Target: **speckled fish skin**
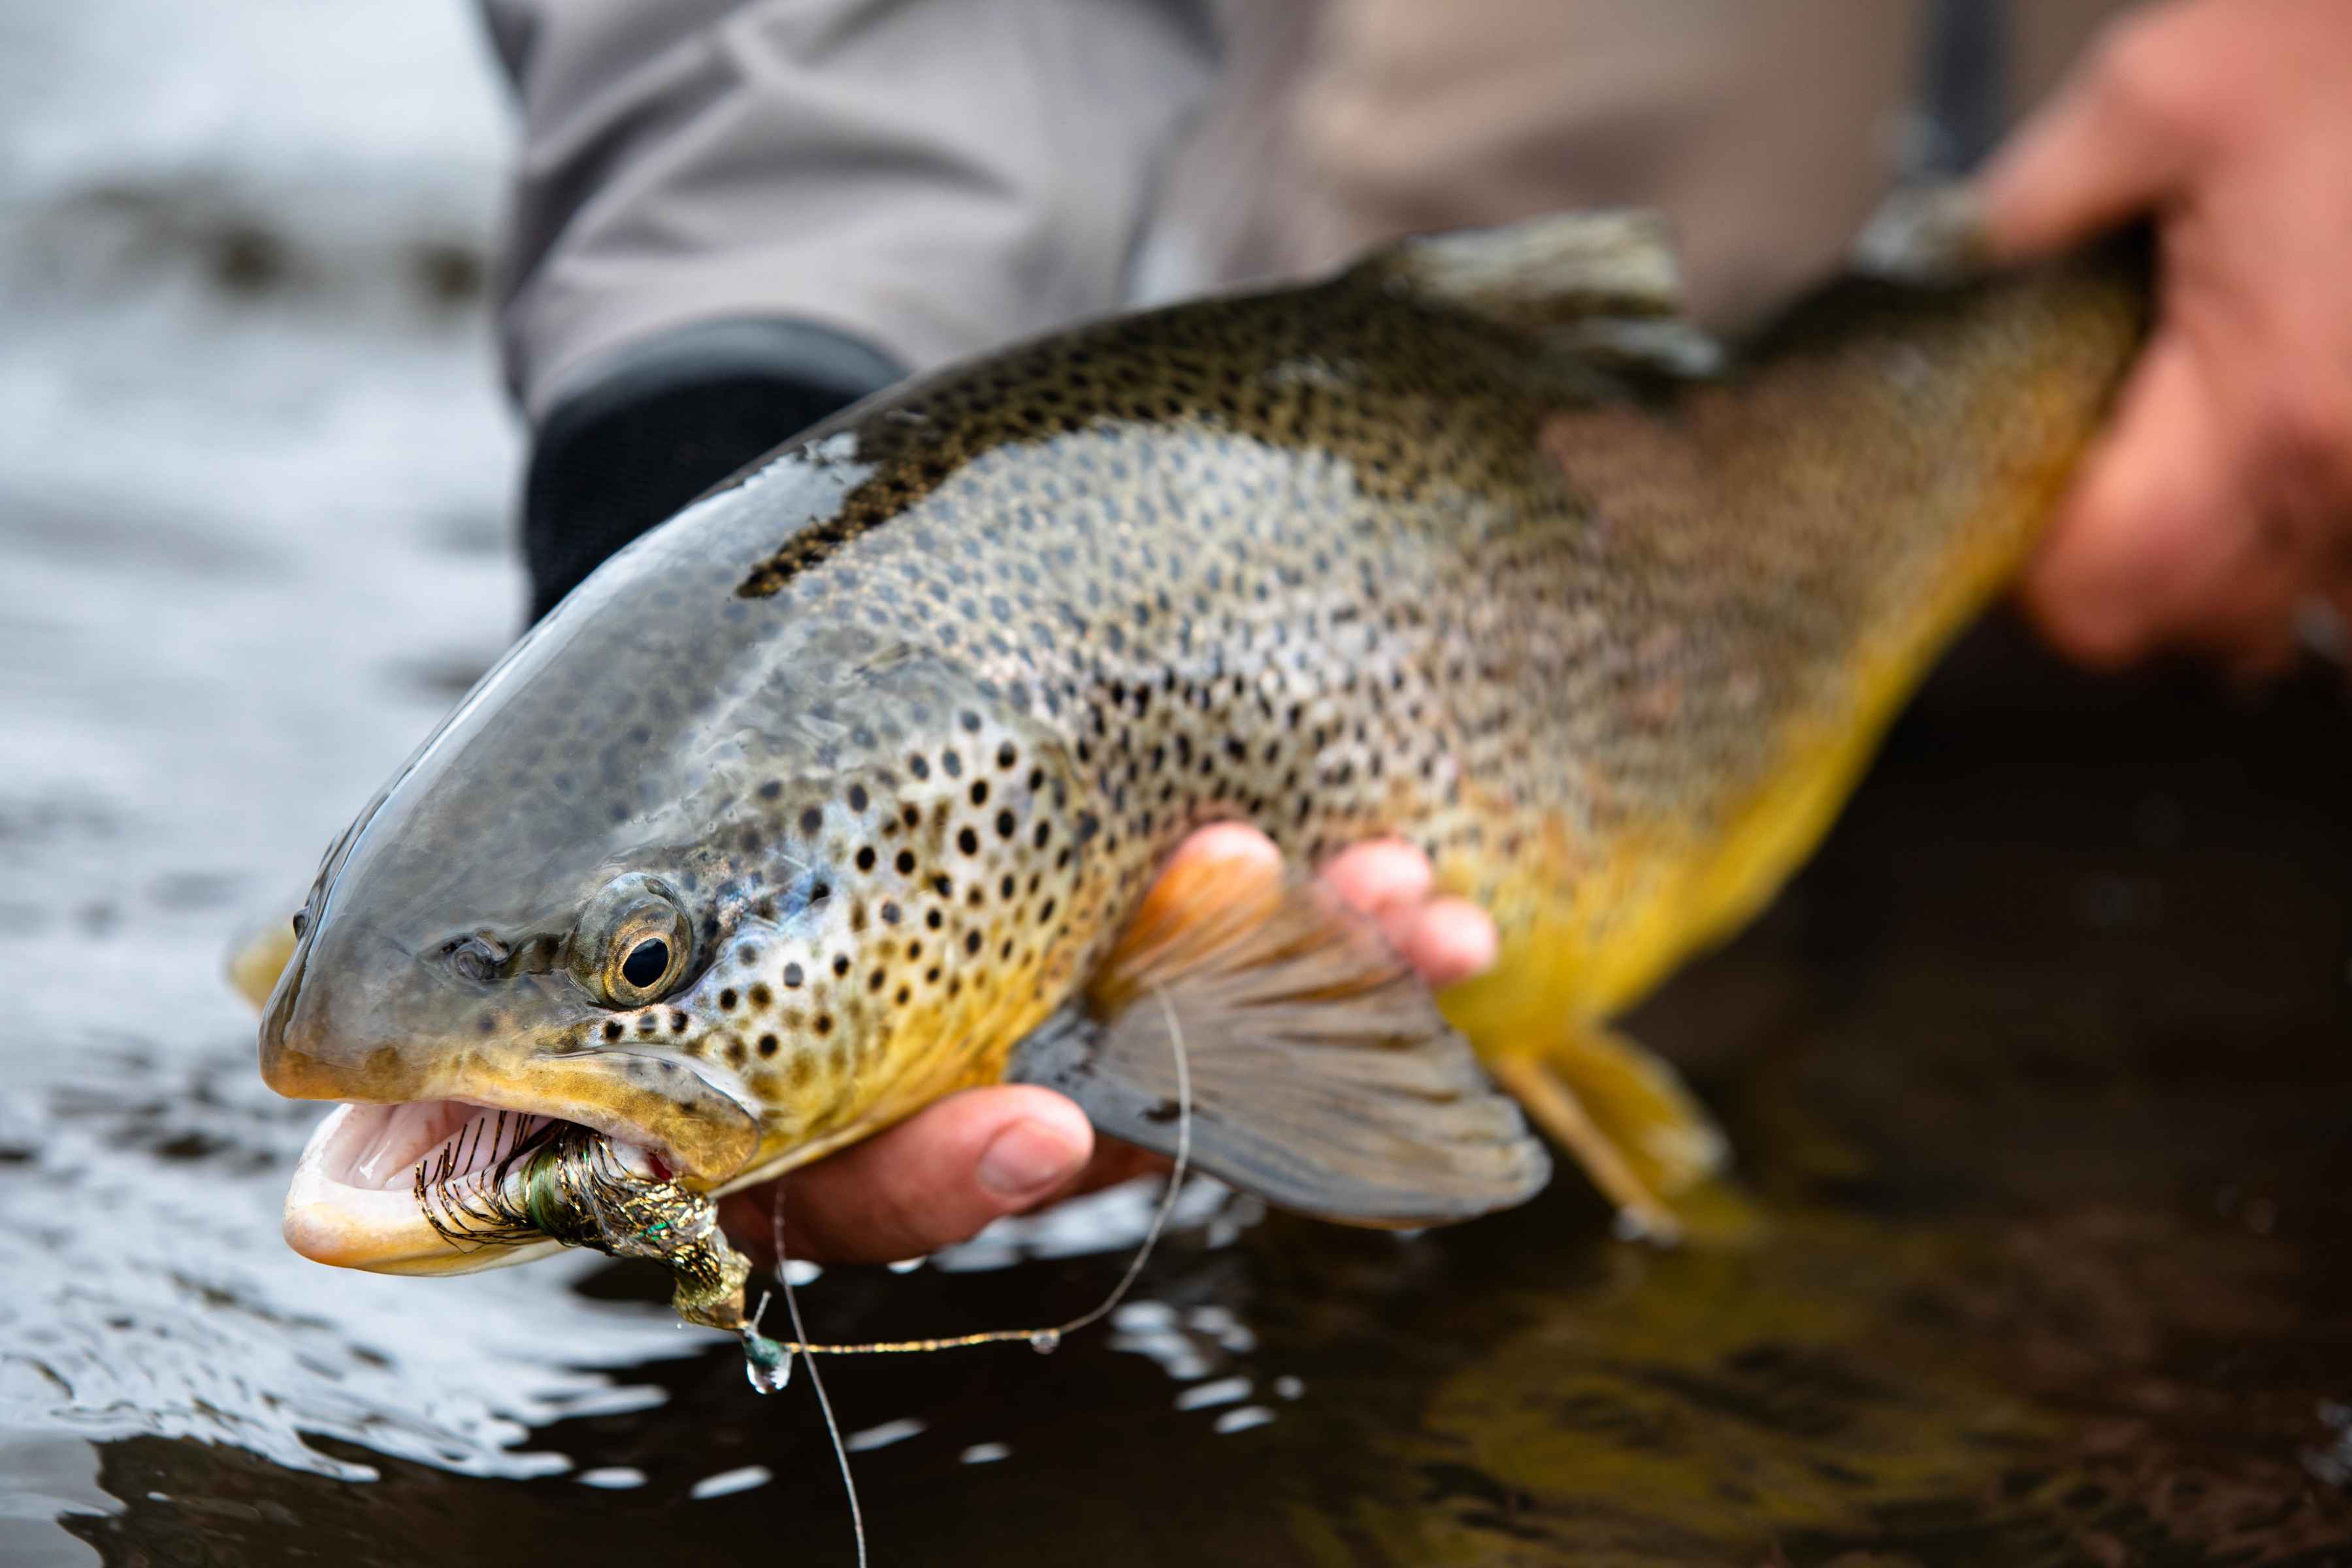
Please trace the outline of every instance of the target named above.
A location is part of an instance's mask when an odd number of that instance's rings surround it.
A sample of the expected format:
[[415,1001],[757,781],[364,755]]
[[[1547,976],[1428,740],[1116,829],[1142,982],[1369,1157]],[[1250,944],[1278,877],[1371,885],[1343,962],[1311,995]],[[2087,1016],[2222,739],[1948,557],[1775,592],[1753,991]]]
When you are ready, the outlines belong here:
[[[1719,380],[1615,374],[1559,337],[1424,291],[1377,261],[1322,283],[1107,321],[993,355],[864,405],[690,508],[600,570],[490,673],[330,857],[262,1030],[265,1074],[288,1094],[377,1101],[452,1097],[557,1114],[649,1142],[695,1186],[736,1186],[866,1135],[956,1088],[999,1079],[1012,1046],[1077,994],[1178,839],[1210,820],[1253,821],[1302,865],[1365,836],[1402,833],[1499,922],[1503,962],[1446,1006],[1482,1051],[1559,1016],[1606,1016],[1761,902],[1811,846],[1916,673],[2015,565],[2099,416],[2143,329],[2144,278],[2105,256],[1940,292],[1849,279],[1803,305]],[[695,925],[689,977],[655,1005],[602,1006],[566,968],[582,910],[623,872],[660,878]]]

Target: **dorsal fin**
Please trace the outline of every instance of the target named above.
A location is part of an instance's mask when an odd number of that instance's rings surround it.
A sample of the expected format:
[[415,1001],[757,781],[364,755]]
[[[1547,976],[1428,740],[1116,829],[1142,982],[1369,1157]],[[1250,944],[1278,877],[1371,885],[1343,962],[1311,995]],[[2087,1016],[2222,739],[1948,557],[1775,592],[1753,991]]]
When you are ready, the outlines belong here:
[[1710,374],[1721,365],[1723,353],[1712,339],[1683,318],[1680,271],[1666,218],[1649,209],[1620,209],[1550,215],[1506,226],[1408,238],[1371,253],[1351,271],[1384,289],[1538,337],[1552,347],[1590,361],[1627,364],[1682,376]]
[[1679,269],[1665,218],[1654,211],[1627,209],[1552,215],[1505,226],[1407,238],[1372,253],[1357,266],[1387,286],[1507,325],[1532,331],[1570,325],[1596,316],[1657,318],[1675,316],[1683,305]]

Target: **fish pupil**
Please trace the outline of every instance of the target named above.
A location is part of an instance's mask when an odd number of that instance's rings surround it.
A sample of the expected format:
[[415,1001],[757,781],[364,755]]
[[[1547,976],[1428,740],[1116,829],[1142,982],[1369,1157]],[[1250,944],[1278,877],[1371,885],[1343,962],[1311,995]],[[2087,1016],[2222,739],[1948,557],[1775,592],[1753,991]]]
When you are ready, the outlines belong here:
[[648,938],[636,944],[625,960],[621,971],[623,978],[632,986],[641,989],[648,988],[659,981],[670,965],[670,951],[667,942],[658,938]]

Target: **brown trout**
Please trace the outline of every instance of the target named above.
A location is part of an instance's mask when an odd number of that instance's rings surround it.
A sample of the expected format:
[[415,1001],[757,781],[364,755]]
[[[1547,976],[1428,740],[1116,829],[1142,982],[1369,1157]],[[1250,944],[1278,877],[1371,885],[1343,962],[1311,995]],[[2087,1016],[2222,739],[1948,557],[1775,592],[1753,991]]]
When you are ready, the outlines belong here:
[[[289,1239],[323,1262],[439,1273],[514,1260],[560,1240],[631,1250],[515,1158],[557,1133],[609,1176],[711,1194],[770,1177],[870,1134],[952,1090],[1014,1077],[1071,1093],[1106,1132],[1166,1152],[1175,1137],[1173,1034],[1188,1051],[1195,1163],[1282,1206],[1355,1223],[1425,1226],[1523,1201],[1549,1173],[1513,1097],[1643,1228],[1671,1230],[1673,1197],[1718,1164],[1723,1143],[1668,1068],[1606,1027],[1678,962],[1755,912],[1818,840],[1906,692],[2021,558],[2144,331],[2146,268],[2120,250],[1945,288],[1846,276],[1713,369],[1675,312],[1673,257],[1654,219],[1601,214],[1402,243],[1328,280],[1098,321],[980,359],[863,404],[740,475],[608,563],[511,649],[327,855],[260,1030],[262,1072],[285,1095],[350,1101],[314,1137],[288,1202]],[[1350,840],[1404,836],[1499,926],[1500,963],[1437,1000],[1304,873]],[[1263,827],[1300,871],[1274,884],[1153,889],[1177,841],[1220,818]]]

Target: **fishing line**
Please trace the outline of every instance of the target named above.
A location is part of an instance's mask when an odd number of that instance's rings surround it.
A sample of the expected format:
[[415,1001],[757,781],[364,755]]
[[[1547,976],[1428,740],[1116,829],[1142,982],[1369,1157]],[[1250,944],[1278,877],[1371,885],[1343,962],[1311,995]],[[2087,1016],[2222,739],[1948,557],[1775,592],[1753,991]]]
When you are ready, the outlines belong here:
[[[1188,1058],[1176,1010],[1161,988],[1153,987],[1167,1021],[1175,1066],[1178,1113],[1177,1146],[1168,1184],[1139,1246],[1117,1285],[1097,1308],[1056,1326],[1025,1330],[995,1330],[939,1338],[851,1343],[807,1343],[795,1305],[793,1311],[794,1342],[772,1342],[747,1332],[747,1353],[766,1356],[924,1352],[1005,1342],[1025,1342],[1042,1353],[1056,1349],[1062,1339],[1110,1315],[1138,1279],[1175,1206],[1188,1166],[1191,1149],[1192,1108]],[[782,1279],[782,1191],[780,1185],[777,1215],[778,1271]],[[788,1281],[784,1289],[788,1305],[794,1302]]]
[[815,1393],[849,1503],[859,1568],[868,1568],[867,1543],[859,1495],[839,1425],[814,1359],[816,1355],[923,1352],[1024,1340],[1042,1353],[1055,1349],[1065,1336],[1090,1326],[1113,1312],[1139,1277],[1172,1213],[1190,1162],[1192,1107],[1188,1058],[1178,1015],[1163,991],[1154,988],[1169,1028],[1177,1083],[1178,1142],[1169,1179],[1141,1243],[1117,1284],[1096,1308],[1058,1325],[1031,1330],[1002,1330],[935,1339],[834,1344],[810,1343],[790,1271],[784,1224],[784,1184],[780,1179],[772,1213],[774,1275],[785,1302],[793,1337],[787,1341],[770,1340],[758,1331],[769,1300],[764,1296],[740,1331],[752,1384],[764,1392],[782,1386],[788,1378],[793,1356],[808,1355],[810,1382]]
[[[850,1507],[859,1568],[867,1568],[867,1547],[860,1500],[840,1428],[815,1363],[812,1359],[808,1373],[831,1440]],[[805,1337],[805,1330],[788,1266],[784,1229],[784,1185],[780,1179],[772,1213],[773,1241],[776,1254],[775,1277],[782,1292],[796,1341]],[[752,1331],[756,1332],[756,1312]]]

